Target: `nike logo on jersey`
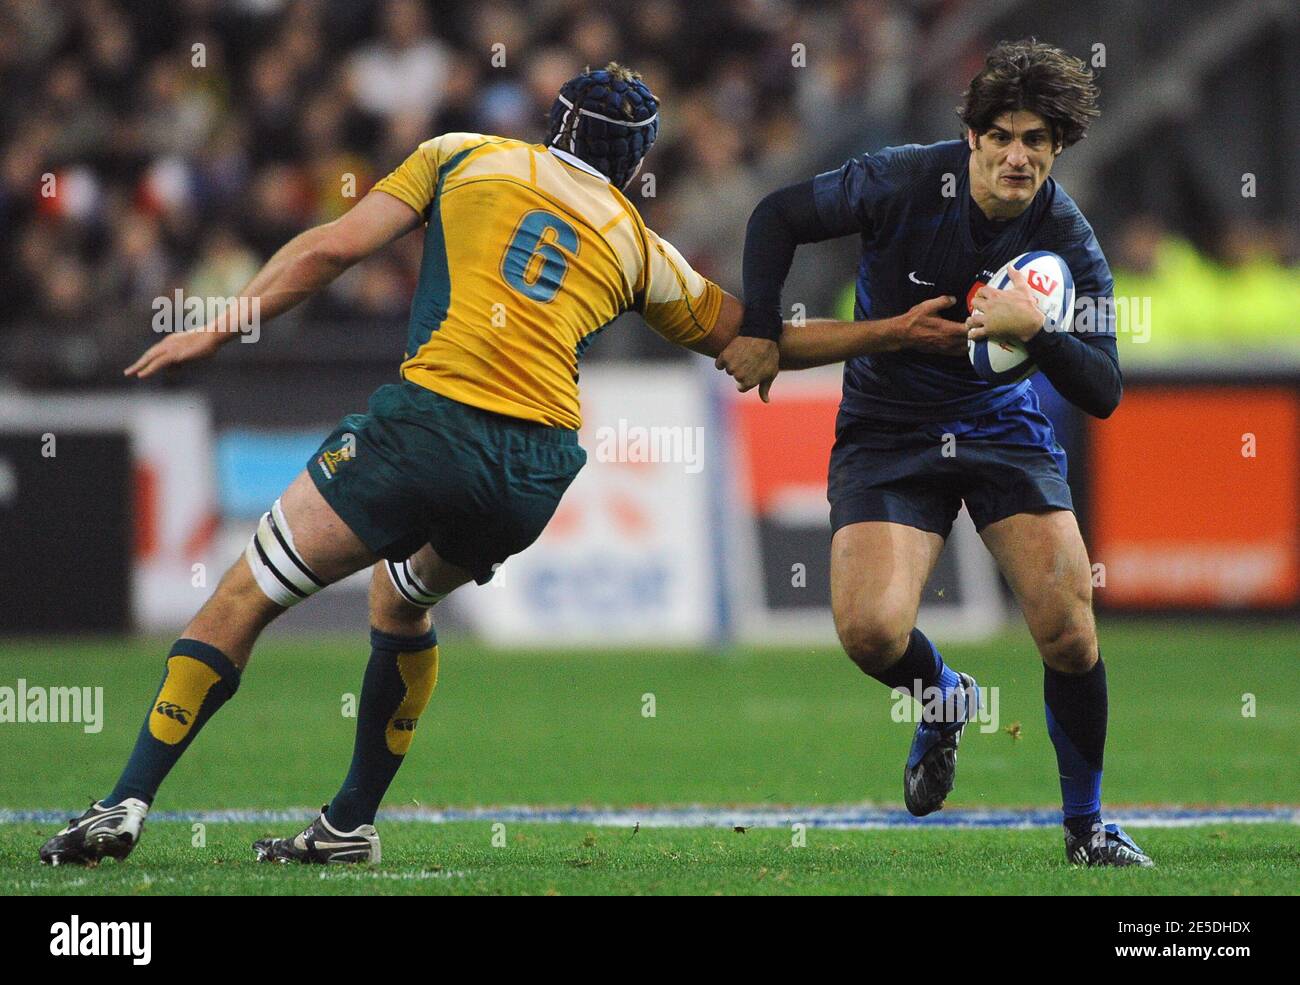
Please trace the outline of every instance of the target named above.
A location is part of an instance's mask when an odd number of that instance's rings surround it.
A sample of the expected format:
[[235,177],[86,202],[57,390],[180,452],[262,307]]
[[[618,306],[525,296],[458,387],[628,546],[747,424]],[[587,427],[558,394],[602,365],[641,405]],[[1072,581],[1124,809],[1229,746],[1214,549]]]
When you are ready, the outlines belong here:
[[935,286],[933,282],[929,282],[918,279],[916,275],[916,271],[911,271],[908,276],[910,281],[916,284],[926,286]]

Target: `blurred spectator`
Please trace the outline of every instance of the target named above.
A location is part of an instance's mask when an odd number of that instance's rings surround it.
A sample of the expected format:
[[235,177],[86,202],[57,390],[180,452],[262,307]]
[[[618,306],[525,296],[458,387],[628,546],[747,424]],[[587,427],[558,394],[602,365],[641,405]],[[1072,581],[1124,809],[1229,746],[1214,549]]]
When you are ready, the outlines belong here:
[[385,117],[421,112],[430,118],[437,112],[439,98],[449,71],[450,61],[446,45],[432,35],[426,7],[414,0],[388,0],[383,6],[380,37],[359,49],[349,60],[348,69],[352,93],[363,111]]
[[235,296],[256,272],[260,264],[258,257],[240,241],[228,227],[218,226],[212,232],[204,244],[189,276],[186,291],[191,296],[219,298]]
[[[1230,223],[1222,236],[1219,261],[1199,253],[1192,244],[1170,232],[1156,216],[1138,215],[1121,228],[1112,264],[1119,314],[1119,341],[1123,360],[1166,362],[1208,357],[1222,358],[1278,347],[1300,349],[1300,327],[1294,319],[1295,306],[1300,300],[1300,270],[1283,262],[1282,228],[1242,220]],[[1143,324],[1141,311],[1149,298],[1149,324]]]
[[108,261],[100,289],[117,305],[125,308],[148,310],[154,298],[167,293],[173,282],[174,271],[171,251],[166,248],[160,222],[155,216],[137,209],[130,209],[117,224],[107,253]]
[[[544,139],[548,110],[561,83],[585,68],[616,59],[642,72],[663,101],[660,138],[629,196],[651,223],[702,269],[735,291],[744,223],[755,200],[786,177],[802,177],[826,160],[841,115],[901,113],[908,98],[908,75],[919,43],[916,5],[900,0],[728,2],[645,0],[620,11],[577,0],[230,0],[53,0],[40,4],[0,0],[0,224],[0,287],[6,297],[0,328],[20,322],[43,329],[42,319],[79,319],[82,330],[149,334],[148,322],[133,313],[176,288],[225,297],[294,233],[340,215],[423,141],[443,131],[493,132],[532,141]],[[423,241],[417,232],[350,272],[304,310],[308,318],[404,321]]]
[[[976,7],[967,0],[727,0],[644,0],[620,9],[577,0],[0,0],[0,282],[0,333],[14,329],[38,341],[52,324],[134,345],[149,339],[150,299],[178,289],[227,297],[286,240],[310,225],[338,218],[425,139],[450,131],[490,132],[537,142],[545,138],[548,108],[561,84],[582,69],[616,59],[642,72],[663,103],[660,136],[629,196],[651,226],[677,245],[701,271],[736,292],[745,222],[756,200],[773,188],[887,143],[947,137],[923,122],[936,97],[947,127],[953,101],[986,50],[974,35],[950,57],[935,61],[930,43],[943,37],[944,19],[962,21]],[[1134,311],[1122,311],[1120,343],[1126,362],[1284,347],[1300,352],[1300,275],[1292,216],[1261,222],[1234,221],[1221,206],[1204,215],[1203,229],[1225,221],[1218,239],[1201,237],[1200,251],[1153,216],[1132,216],[1122,227],[1098,230],[1115,272],[1117,296],[1138,298]],[[400,330],[420,263],[422,235],[417,231],[351,271],[302,309],[316,331],[360,319]],[[850,250],[840,263],[795,264],[788,287],[820,315],[836,305],[851,315]],[[628,333],[607,333],[592,355],[664,352]],[[1150,299],[1150,324],[1140,322],[1143,299]],[[1166,203],[1162,217],[1182,218]]]

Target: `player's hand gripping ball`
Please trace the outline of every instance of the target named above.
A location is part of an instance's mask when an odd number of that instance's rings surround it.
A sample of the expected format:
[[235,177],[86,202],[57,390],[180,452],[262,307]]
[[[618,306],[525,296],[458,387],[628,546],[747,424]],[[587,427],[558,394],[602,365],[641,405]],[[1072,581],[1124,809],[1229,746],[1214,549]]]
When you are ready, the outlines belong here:
[[1072,275],[1061,257],[1048,251],[1035,251],[1020,255],[998,270],[987,287],[977,293],[967,325],[972,329],[972,336],[968,342],[968,354],[975,371],[982,379],[995,384],[1011,384],[1027,378],[1036,370],[1022,341],[1014,336],[1014,328],[1007,334],[999,333],[992,321],[994,315],[1003,316],[1004,310],[993,311],[991,303],[989,315],[975,307],[983,296],[1011,313],[1006,317],[1017,322],[1015,308],[1021,301],[1015,298],[1002,299],[988,293],[989,287],[998,292],[1028,292],[1042,315],[1042,331],[1068,331],[1072,323],[1075,293]]

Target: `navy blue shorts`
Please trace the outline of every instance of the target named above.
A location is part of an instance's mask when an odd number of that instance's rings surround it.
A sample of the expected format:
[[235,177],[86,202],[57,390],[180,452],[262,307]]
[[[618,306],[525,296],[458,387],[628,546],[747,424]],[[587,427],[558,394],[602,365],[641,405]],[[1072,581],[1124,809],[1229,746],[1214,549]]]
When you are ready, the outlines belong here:
[[977,530],[1017,513],[1074,508],[1066,480],[1067,457],[1057,441],[1050,421],[1040,412],[1036,395],[1030,388],[1024,399],[994,413],[965,420],[935,424],[916,424],[863,419],[840,412],[836,425],[836,440],[830,459],[828,490],[833,531],[856,522],[883,521],[898,523],[947,536],[964,500]]

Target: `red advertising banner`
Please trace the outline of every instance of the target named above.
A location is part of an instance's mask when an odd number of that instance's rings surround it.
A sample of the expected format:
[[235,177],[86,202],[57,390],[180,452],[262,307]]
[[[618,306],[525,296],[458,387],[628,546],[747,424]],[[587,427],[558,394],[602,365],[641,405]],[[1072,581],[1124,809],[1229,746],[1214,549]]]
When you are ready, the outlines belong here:
[[1090,429],[1091,559],[1104,565],[1105,585],[1098,592],[1098,603],[1111,608],[1278,609],[1300,604],[1300,396],[1294,388],[1279,385],[1231,386],[1198,383],[1190,385],[1140,385],[1129,388],[1116,415]]
[[829,507],[826,502],[827,474],[841,392],[837,378],[819,391],[808,387],[776,395],[770,405],[755,399],[736,399],[732,410],[737,436],[742,446],[746,481],[744,488],[755,511],[761,515],[777,510],[794,496],[803,494],[816,503],[823,514],[822,525],[829,524]]

